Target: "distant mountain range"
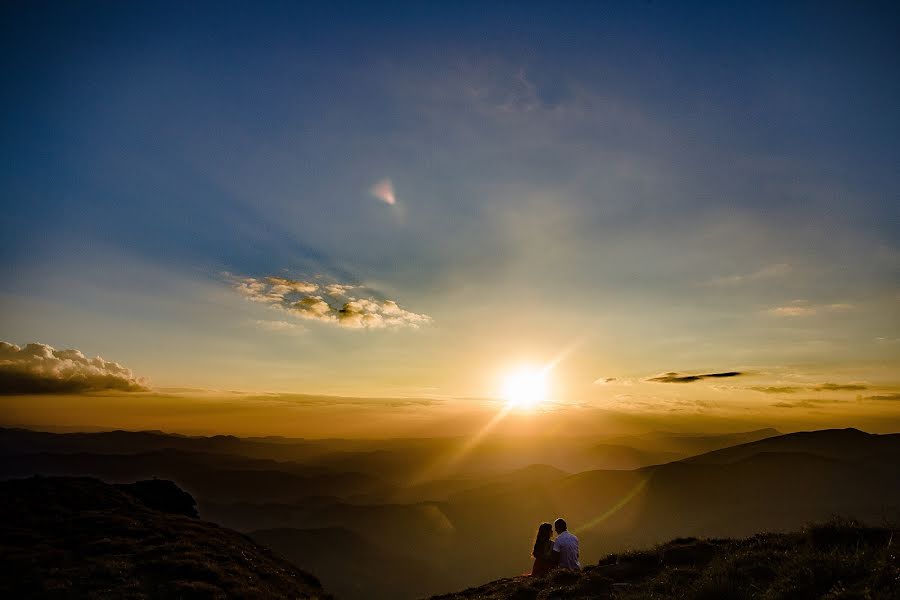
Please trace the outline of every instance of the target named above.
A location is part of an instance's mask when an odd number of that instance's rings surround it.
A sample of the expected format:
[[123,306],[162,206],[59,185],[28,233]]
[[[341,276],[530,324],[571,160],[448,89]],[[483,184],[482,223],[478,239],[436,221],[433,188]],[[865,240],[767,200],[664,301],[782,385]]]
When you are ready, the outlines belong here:
[[[663,432],[622,438],[540,440],[490,440],[459,461],[460,469],[448,472],[446,456],[459,457],[459,440],[245,440],[230,437],[196,438],[153,433],[52,434],[9,429],[0,432],[0,477],[42,475],[86,475],[120,483],[155,477],[170,479],[196,498],[200,517],[250,534],[321,577],[326,587],[351,600],[367,598],[408,598],[493,580],[530,569],[530,551],[537,525],[563,515],[582,542],[582,556],[589,563],[608,553],[657,544],[678,537],[743,537],[761,531],[789,531],[838,514],[871,523],[896,522],[900,514],[900,434],[876,435],[850,429],[773,435],[774,430],[718,435],[687,435]],[[394,576],[404,565],[417,575],[406,579]],[[602,468],[614,454],[617,468]],[[568,468],[580,464],[594,465],[582,471]],[[691,456],[684,455],[691,448],[704,450]]]

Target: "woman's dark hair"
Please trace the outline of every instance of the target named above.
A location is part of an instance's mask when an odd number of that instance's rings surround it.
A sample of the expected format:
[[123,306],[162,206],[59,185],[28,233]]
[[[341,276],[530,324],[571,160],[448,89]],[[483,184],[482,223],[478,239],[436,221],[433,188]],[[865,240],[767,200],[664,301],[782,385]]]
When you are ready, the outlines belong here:
[[543,554],[542,550],[551,537],[553,528],[552,524],[545,522],[540,525],[537,534],[533,550],[532,556],[536,558]]

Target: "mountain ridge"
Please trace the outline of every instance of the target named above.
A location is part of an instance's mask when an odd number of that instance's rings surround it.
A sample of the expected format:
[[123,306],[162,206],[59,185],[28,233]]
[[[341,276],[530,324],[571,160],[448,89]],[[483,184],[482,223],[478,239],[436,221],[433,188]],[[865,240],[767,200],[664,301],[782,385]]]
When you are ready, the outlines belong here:
[[[218,597],[331,599],[317,579],[239,533],[182,513],[185,493],[169,482],[152,481],[116,486],[88,477],[34,477],[0,482],[0,549],[4,558],[0,563],[0,595],[9,598],[70,598],[75,597],[118,598],[179,597],[183,598]],[[146,502],[148,494],[154,498],[152,507]]]

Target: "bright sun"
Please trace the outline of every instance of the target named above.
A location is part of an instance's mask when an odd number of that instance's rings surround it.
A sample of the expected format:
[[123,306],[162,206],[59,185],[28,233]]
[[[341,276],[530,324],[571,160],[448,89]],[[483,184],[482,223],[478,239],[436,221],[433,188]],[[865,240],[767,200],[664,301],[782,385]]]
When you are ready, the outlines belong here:
[[548,389],[548,369],[542,368],[531,368],[523,367],[506,376],[503,387],[503,396],[509,408],[532,409],[546,400]]

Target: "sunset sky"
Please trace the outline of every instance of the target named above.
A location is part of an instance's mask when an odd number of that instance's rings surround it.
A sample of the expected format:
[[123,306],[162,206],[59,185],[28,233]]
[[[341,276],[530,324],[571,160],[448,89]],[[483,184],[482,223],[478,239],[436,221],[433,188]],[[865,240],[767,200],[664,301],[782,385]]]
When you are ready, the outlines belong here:
[[900,44],[897,10],[888,3],[748,3],[743,7],[682,3],[198,3],[8,2],[1,9],[2,74],[0,270],[0,425],[120,427],[265,435],[433,435],[478,429],[504,406],[504,377],[520,368],[547,369],[547,395],[534,411],[510,411],[508,431],[541,431],[551,412],[580,433],[618,429],[714,429],[842,427],[900,430]]

